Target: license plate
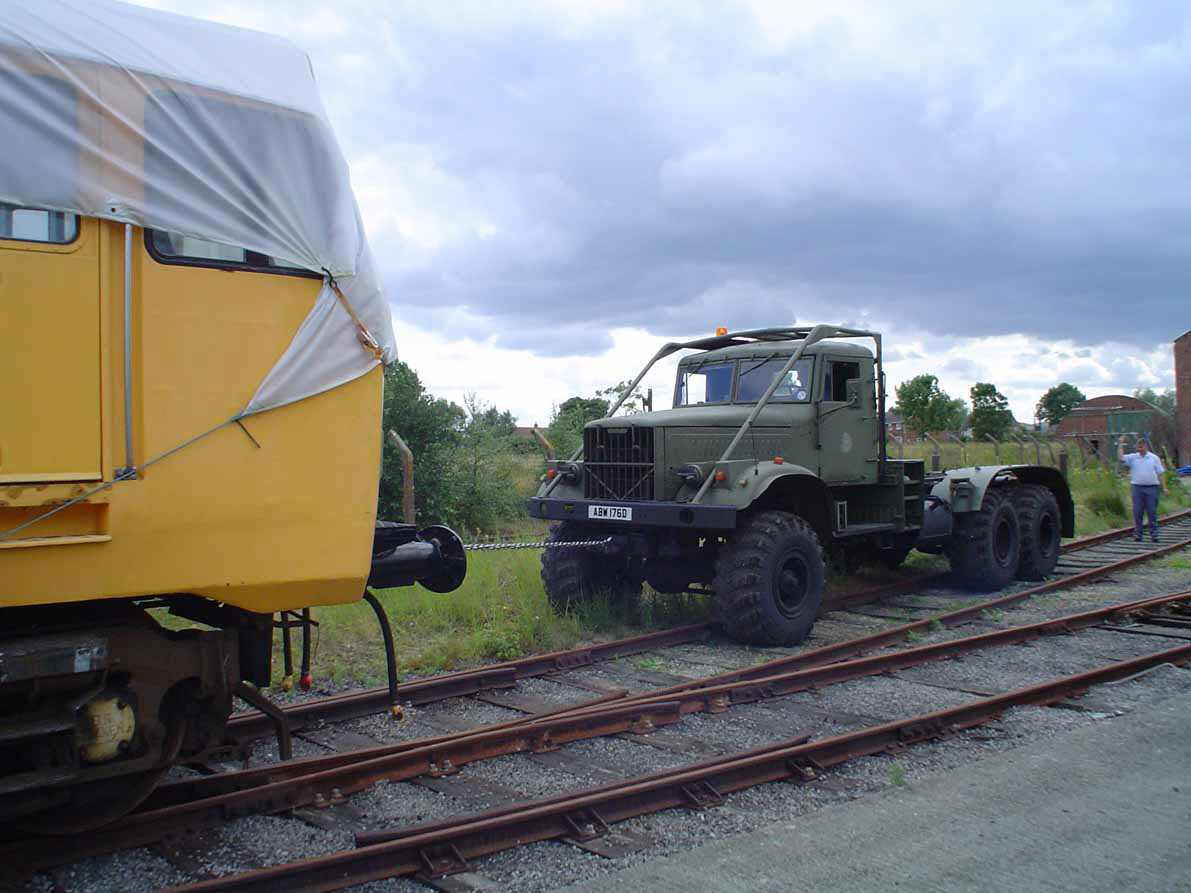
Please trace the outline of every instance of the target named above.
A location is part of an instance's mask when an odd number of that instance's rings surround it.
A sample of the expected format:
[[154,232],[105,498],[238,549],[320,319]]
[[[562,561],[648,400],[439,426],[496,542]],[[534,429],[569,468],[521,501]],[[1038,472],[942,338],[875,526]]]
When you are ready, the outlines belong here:
[[629,507],[597,505],[590,505],[588,511],[588,515],[589,519],[609,520],[620,521],[632,521],[632,509]]

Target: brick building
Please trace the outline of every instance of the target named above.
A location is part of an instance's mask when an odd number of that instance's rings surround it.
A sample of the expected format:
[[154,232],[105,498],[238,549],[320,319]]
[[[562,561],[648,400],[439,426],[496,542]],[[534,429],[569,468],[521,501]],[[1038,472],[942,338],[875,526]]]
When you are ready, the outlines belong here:
[[1176,427],[1178,434],[1179,465],[1191,464],[1191,330],[1174,340],[1174,356],[1176,399]]
[[[1123,434],[1143,434],[1149,437],[1157,450],[1171,454],[1175,448],[1173,420],[1157,407],[1135,397],[1117,394],[1093,398],[1077,405],[1050,433],[1060,437],[1078,436],[1083,444],[1093,451],[1106,456],[1115,450],[1118,437]],[[1187,346],[1191,349],[1191,338]]]

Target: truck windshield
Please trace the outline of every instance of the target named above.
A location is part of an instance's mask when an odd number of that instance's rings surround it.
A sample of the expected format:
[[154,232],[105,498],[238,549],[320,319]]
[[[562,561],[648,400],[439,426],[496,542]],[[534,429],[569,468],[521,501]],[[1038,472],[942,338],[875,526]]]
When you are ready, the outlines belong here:
[[708,363],[710,364],[680,368],[679,379],[679,389],[677,405],[684,406],[708,403],[722,403],[730,400],[735,363]]
[[[744,361],[739,379],[736,398],[738,402],[756,402],[761,398],[776,376],[780,373],[788,358],[775,358],[758,362]],[[779,384],[770,400],[780,402],[807,402],[810,397],[810,387],[813,364],[813,358],[799,359]]]

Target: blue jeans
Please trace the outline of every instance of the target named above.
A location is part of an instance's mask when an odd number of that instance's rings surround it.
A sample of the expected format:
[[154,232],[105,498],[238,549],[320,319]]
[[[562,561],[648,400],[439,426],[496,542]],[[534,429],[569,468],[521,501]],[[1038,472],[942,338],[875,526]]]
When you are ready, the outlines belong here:
[[1149,514],[1151,536],[1156,539],[1158,535],[1157,514],[1159,487],[1155,485],[1132,485],[1132,505],[1135,528],[1135,537],[1141,538],[1144,526],[1144,515]]

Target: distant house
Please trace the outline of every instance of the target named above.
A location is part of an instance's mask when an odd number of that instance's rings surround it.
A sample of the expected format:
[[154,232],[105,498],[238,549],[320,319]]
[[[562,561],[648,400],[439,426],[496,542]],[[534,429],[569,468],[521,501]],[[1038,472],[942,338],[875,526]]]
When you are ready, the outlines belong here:
[[1120,435],[1140,434],[1149,437],[1156,450],[1173,450],[1174,421],[1160,409],[1140,399],[1126,395],[1107,395],[1088,400],[1074,407],[1051,432],[1056,436],[1079,438],[1090,450],[1106,456],[1114,449]]
[[905,437],[905,426],[903,418],[898,412],[891,410],[887,410],[885,414],[885,425],[887,435],[901,439]]

